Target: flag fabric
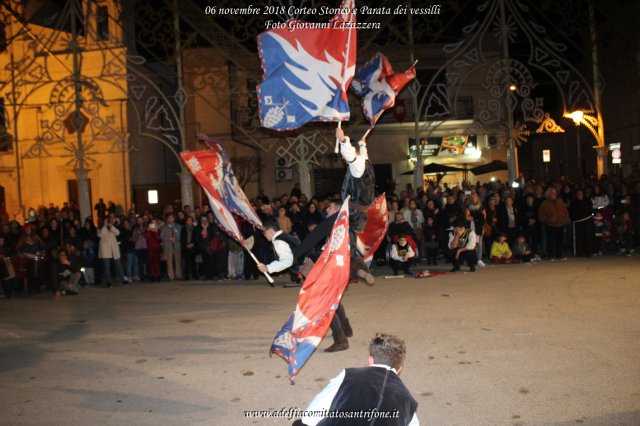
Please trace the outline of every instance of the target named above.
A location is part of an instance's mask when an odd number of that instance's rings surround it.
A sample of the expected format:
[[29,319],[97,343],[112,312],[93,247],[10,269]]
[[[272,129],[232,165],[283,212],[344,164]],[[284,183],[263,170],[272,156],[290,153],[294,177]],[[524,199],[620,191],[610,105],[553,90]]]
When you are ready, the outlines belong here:
[[367,211],[367,221],[365,227],[362,232],[355,233],[359,240],[364,244],[366,251],[363,256],[364,263],[369,263],[373,258],[374,254],[386,236],[389,224],[389,219],[385,194],[383,193],[370,205]]
[[344,121],[350,118],[347,90],[355,72],[356,54],[356,24],[354,0],[344,0],[337,14],[328,22],[315,23],[293,20],[286,21],[281,27],[267,30],[258,36],[258,47],[263,73],[263,80],[257,88],[260,122],[263,127],[281,131],[294,129],[312,121]]
[[334,224],[328,240],[322,253],[306,278],[300,291],[296,308],[275,338],[270,351],[280,356],[288,363],[289,379],[291,384],[295,384],[295,377],[315,350],[326,334],[349,280],[350,262],[348,197],[343,204]]
[[222,176],[221,181],[223,189],[221,196],[223,201],[231,211],[257,227],[262,229],[262,222],[251,205],[235,176],[232,169],[231,163],[224,150],[221,144],[214,139],[202,134],[198,134],[198,138],[203,141],[208,148],[214,152],[218,153],[222,162]]
[[180,156],[196,179],[202,186],[209,200],[215,220],[219,227],[232,238],[239,242],[243,247],[245,246],[243,238],[234,216],[225,203],[223,196],[224,191],[223,178],[224,173],[223,168],[223,161],[220,154],[212,150],[203,150],[199,151],[184,151],[180,153]]
[[386,110],[394,106],[396,96],[416,75],[415,67],[413,64],[407,71],[394,74],[393,69],[385,56],[379,52],[360,68],[357,72],[351,84],[351,88],[357,96],[363,97],[363,111],[373,127],[382,113]]

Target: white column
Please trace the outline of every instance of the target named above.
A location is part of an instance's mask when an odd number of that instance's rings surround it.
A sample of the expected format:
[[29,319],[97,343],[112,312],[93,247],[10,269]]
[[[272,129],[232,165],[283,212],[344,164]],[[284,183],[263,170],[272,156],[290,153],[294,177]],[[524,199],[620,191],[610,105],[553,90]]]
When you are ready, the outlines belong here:
[[188,205],[194,208],[193,187],[192,183],[193,179],[191,172],[181,172],[176,174],[180,177],[181,189],[181,199],[182,205],[179,207],[183,207],[184,205]]
[[90,196],[90,191],[88,178],[88,174],[89,170],[82,168],[78,168],[74,169],[77,181],[78,189],[78,202],[80,210],[80,218],[82,222],[88,217],[92,217],[92,208]]
[[308,162],[306,160],[302,160],[298,162],[298,171],[300,178],[301,192],[310,198],[313,196],[311,185],[310,170]]

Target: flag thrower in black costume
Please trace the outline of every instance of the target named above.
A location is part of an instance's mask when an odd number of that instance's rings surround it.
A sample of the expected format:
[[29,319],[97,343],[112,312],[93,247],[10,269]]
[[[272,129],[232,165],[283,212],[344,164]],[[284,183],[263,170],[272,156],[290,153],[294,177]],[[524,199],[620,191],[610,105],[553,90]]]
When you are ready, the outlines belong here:
[[362,212],[373,202],[375,185],[375,175],[373,166],[368,157],[366,142],[363,138],[354,146],[341,128],[336,129],[336,138],[339,145],[340,152],[348,167],[343,183],[341,195],[344,200],[349,195],[351,200],[350,207],[352,232],[361,232],[364,228],[366,224],[366,213]]

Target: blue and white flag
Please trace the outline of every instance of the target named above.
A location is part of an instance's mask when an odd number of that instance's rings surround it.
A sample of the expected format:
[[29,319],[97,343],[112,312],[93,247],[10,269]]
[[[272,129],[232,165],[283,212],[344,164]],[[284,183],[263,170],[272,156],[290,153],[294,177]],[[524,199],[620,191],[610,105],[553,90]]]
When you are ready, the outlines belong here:
[[297,128],[311,121],[344,121],[350,118],[347,89],[355,72],[356,52],[355,8],[353,0],[344,0],[337,14],[327,23],[311,23],[294,20],[287,21],[284,26],[263,32],[258,37],[258,46],[263,72],[263,81],[258,87],[259,114],[262,127],[283,131]]
[[358,70],[351,84],[351,88],[357,96],[363,97],[362,105],[365,115],[373,127],[382,113],[386,110],[394,106],[396,96],[416,75],[414,63],[407,71],[394,74],[393,69],[388,60],[383,54],[378,53]]

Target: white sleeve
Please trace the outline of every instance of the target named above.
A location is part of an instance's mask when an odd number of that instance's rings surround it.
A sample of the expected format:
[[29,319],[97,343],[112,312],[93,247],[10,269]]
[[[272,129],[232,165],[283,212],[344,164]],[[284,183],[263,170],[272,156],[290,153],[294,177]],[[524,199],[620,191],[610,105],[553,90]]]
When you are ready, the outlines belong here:
[[273,243],[278,259],[270,263],[267,267],[269,273],[274,273],[282,271],[290,267],[293,263],[293,254],[289,246],[286,242],[279,240],[274,240]]
[[347,163],[353,162],[356,157],[356,152],[355,148],[351,145],[349,137],[345,136],[345,137],[344,141],[340,143],[340,151],[343,158]]
[[450,232],[449,234],[448,245],[449,249],[455,249],[451,245],[455,237],[453,232]]
[[355,160],[349,163],[349,169],[352,176],[356,178],[360,178],[364,173],[368,156],[366,144],[361,141],[359,143],[359,153],[357,153]]
[[408,426],[419,426],[419,421],[417,417],[417,414],[414,412],[413,416]]
[[411,258],[415,257],[415,252],[410,246],[408,247],[407,258]]
[[352,176],[356,178],[360,178],[364,174],[366,162],[368,155],[367,149],[365,143],[359,142],[359,154],[352,145],[349,138],[345,136],[345,140],[340,145],[340,150],[343,158],[348,164],[349,170]]
[[397,248],[395,244],[392,244],[392,247],[390,252],[390,256],[393,260],[402,261],[402,260],[398,255]]
[[[314,398],[309,404],[306,409],[307,413],[304,414],[313,414],[309,411],[316,411],[329,410],[333,400],[343,381],[345,376],[345,370],[342,370],[339,375],[332,379],[326,387],[318,394]],[[304,424],[308,426],[316,426],[323,418],[322,416],[304,415],[301,419]]]
[[476,232],[471,231],[469,234],[467,244],[465,248],[467,250],[474,250],[476,246],[477,241],[477,237],[475,233]]

